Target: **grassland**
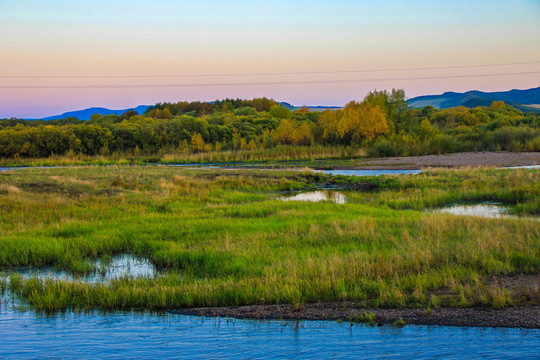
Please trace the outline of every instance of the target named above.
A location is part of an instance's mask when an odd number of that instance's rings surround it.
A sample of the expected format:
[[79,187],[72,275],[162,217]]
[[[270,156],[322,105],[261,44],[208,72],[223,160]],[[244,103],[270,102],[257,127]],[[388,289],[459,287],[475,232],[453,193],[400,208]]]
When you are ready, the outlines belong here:
[[[93,284],[76,281],[25,279],[15,274],[0,282],[0,290],[11,292],[37,310],[84,309],[166,309],[191,307],[266,304],[295,304],[354,301],[369,308],[420,307],[424,308],[486,306],[497,308],[540,304],[539,288],[522,287],[510,280],[521,275],[536,276],[540,273],[540,222],[535,218],[511,219],[490,219],[427,213],[425,209],[459,201],[500,201],[519,215],[538,215],[540,211],[540,172],[527,170],[469,169],[427,172],[412,176],[365,178],[334,177],[311,172],[245,170],[189,169],[160,166],[87,166],[83,167],[44,169],[32,168],[0,173],[0,266],[6,271],[22,266],[44,267],[53,266],[77,274],[93,271],[91,259],[126,253],[147,258],[163,272],[153,278],[124,277],[113,281]],[[284,192],[313,189],[323,184],[349,188],[347,204],[292,202],[279,201]]]

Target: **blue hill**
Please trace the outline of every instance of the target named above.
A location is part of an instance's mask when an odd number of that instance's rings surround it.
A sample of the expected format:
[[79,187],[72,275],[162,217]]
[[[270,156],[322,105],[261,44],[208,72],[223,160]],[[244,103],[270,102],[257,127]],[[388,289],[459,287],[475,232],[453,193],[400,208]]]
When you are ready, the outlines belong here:
[[132,109],[136,111],[140,114],[144,113],[149,106],[145,105],[141,105],[134,108],[123,109],[119,110],[113,110],[105,108],[98,107],[94,107],[82,110],[73,111],[64,113],[60,115],[51,116],[42,118],[42,120],[50,120],[63,119],[69,117],[75,117],[81,120],[89,120],[93,114],[99,114],[104,115],[113,114],[120,115],[127,111]]
[[514,89],[509,91],[495,92],[483,92],[474,90],[463,93],[449,92],[439,95],[433,95],[421,96],[409,99],[408,103],[410,107],[423,107],[429,105],[439,109],[460,106],[472,107],[481,106],[489,106],[493,100],[502,101],[524,111],[539,111],[540,97],[540,87],[536,88],[521,90]]

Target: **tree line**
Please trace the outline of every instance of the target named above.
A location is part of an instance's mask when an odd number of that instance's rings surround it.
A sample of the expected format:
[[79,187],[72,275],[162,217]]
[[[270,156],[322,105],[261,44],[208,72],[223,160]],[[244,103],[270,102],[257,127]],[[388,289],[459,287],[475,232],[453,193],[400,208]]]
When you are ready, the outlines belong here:
[[361,102],[351,101],[341,109],[318,112],[303,108],[292,111],[267,98],[258,98],[250,100],[228,99],[211,102],[192,102],[160,103],[148,108],[143,115],[131,110],[119,116],[94,114],[88,122],[72,118],[51,121],[11,119],[0,120],[0,158],[29,157],[35,158],[69,154],[104,155],[115,153],[135,155],[163,153],[186,153],[229,150],[267,149],[280,145],[300,146],[333,145],[363,147],[373,156],[415,155],[464,151],[500,150],[517,151],[540,151],[540,114],[524,113],[500,101],[495,101],[488,107],[467,108],[461,107],[439,110],[429,106],[422,108],[408,108],[403,90],[370,92]]

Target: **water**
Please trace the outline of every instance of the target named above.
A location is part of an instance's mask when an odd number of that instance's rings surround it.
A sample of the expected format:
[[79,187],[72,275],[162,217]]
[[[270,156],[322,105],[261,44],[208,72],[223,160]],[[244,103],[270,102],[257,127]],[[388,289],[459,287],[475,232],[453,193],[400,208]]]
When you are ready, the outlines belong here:
[[497,203],[484,203],[480,204],[455,204],[445,207],[429,211],[431,212],[440,213],[445,213],[457,215],[477,216],[481,217],[492,218],[518,218],[517,216],[508,214],[508,208],[503,207]]
[[212,358],[267,359],[300,358],[400,359],[407,357],[414,359],[473,359],[477,358],[494,359],[537,359],[540,330],[493,328],[467,328],[436,326],[373,327],[326,321],[261,321],[195,317],[171,314],[125,313],[103,314],[95,312],[86,314],[68,313],[50,316],[38,315],[32,312],[13,311],[3,307],[0,311],[0,358],[18,359],[37,358],[116,358],[121,359],[144,358],[190,358],[201,359]]
[[505,167],[501,169],[540,169],[540,165],[531,165],[529,166],[521,166]]
[[0,167],[0,172],[8,171],[9,170],[14,170],[21,169],[24,167]]
[[284,201],[302,201],[313,202],[330,201],[337,204],[342,204],[346,203],[346,197],[342,193],[334,191],[315,191],[311,192],[306,192],[298,194],[293,196],[279,198]]
[[334,175],[355,176],[371,176],[392,175],[402,175],[417,174],[423,171],[422,170],[400,169],[401,170],[389,169],[384,169],[382,170],[316,170],[319,172],[326,174]]
[[13,272],[17,272],[24,278],[28,278],[37,277],[43,279],[70,280],[70,281],[79,280],[90,283],[101,282],[107,282],[113,279],[126,276],[139,277],[154,277],[157,272],[152,263],[146,259],[137,257],[127,254],[124,254],[112,257],[110,263],[102,264],[101,260],[97,259],[93,261],[93,265],[100,269],[102,265],[106,271],[102,272],[98,272],[80,276],[76,276],[64,271],[58,270],[52,267],[46,268],[38,268],[26,267],[14,269]]

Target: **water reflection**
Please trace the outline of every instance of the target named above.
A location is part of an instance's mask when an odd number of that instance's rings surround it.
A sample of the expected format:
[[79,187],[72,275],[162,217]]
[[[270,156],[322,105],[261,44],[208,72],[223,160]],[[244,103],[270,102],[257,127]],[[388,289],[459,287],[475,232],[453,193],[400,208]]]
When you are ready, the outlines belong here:
[[302,201],[313,202],[330,201],[337,204],[346,204],[346,197],[342,193],[335,191],[314,191],[312,192],[307,192],[298,194],[293,196],[279,198],[284,201]]
[[24,279],[36,277],[42,279],[69,280],[69,281],[80,280],[88,283],[103,282],[107,282],[117,278],[128,276],[135,277],[154,277],[156,272],[154,265],[148,260],[144,258],[140,258],[129,254],[122,254],[111,258],[110,261],[103,259],[97,259],[92,262],[97,270],[92,273],[80,276],[70,274],[69,272],[58,270],[53,267],[43,268],[24,267],[15,269],[10,272],[18,272]]
[[536,169],[540,169],[540,165],[531,165],[527,166],[518,166],[504,167],[500,169],[528,169],[532,170]]
[[508,214],[508,208],[506,208],[497,203],[484,203],[482,204],[456,204],[438,209],[431,210],[431,212],[440,213],[446,213],[450,214],[459,215],[475,216],[489,218],[519,218],[514,215]]

